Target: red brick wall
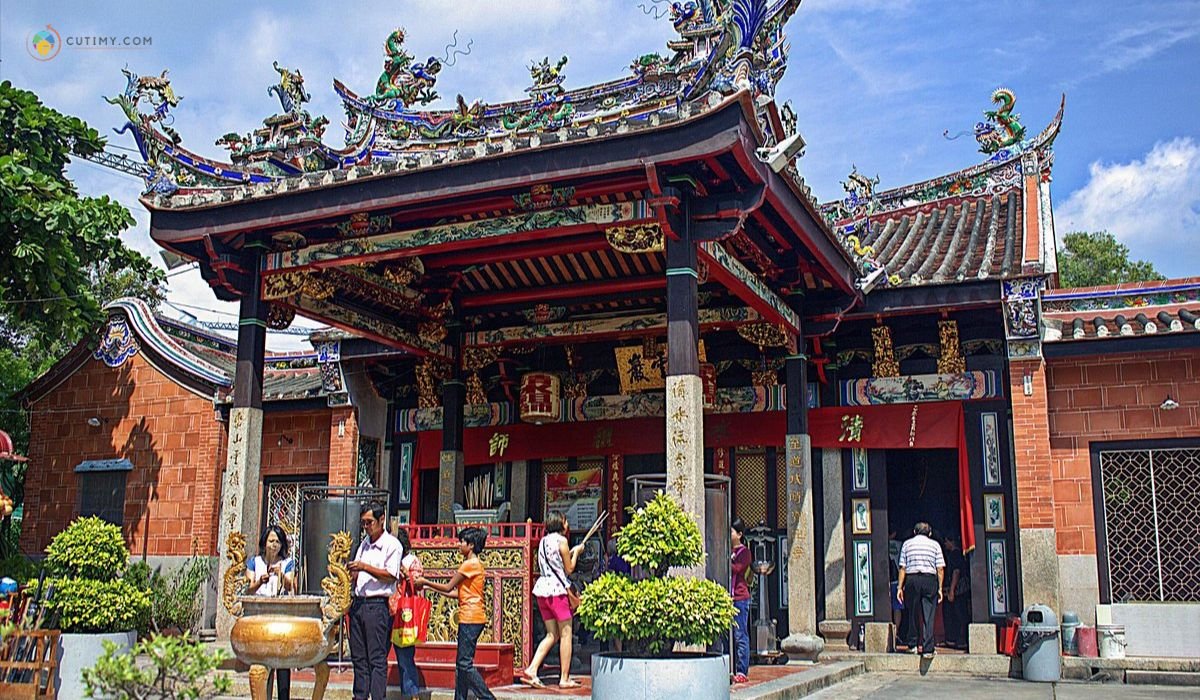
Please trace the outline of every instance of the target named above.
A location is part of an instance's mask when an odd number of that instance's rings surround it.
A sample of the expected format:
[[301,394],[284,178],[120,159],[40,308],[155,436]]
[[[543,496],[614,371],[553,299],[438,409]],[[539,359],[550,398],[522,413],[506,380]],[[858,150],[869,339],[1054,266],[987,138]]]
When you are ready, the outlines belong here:
[[[37,555],[78,513],[79,497],[75,467],[81,460],[128,458],[135,468],[128,474],[123,529],[129,546],[134,554],[187,555],[195,549],[212,551],[215,517],[202,517],[214,509],[219,483],[221,445],[225,439],[224,427],[214,419],[211,400],[183,389],[151,366],[138,354],[116,370],[89,358],[79,370],[33,405],[22,550]],[[86,421],[96,415],[106,422],[94,428]]]
[[[1046,390],[1046,369],[1040,359],[1010,362],[1010,392],[1012,407],[1016,474],[1017,518],[1020,529],[1054,527],[1054,514],[1052,493],[1053,477],[1049,444]],[[1024,392],[1025,375],[1030,375],[1033,387],[1032,395],[1026,396]]]
[[[1096,543],[1091,474],[1090,443],[1094,441],[1123,441],[1200,436],[1200,350],[1181,351],[1055,359],[1050,361],[1048,386],[1049,446],[1053,472],[1054,524],[1057,529],[1058,551],[1063,554],[1096,554]],[[1168,394],[1180,403],[1180,409],[1164,412],[1159,406]]]
[[303,476],[328,473],[330,461],[330,409],[291,412],[269,412],[264,415],[262,461],[262,477]]
[[356,486],[358,443],[357,410],[353,407],[347,406],[333,409],[330,416],[328,431],[330,447],[329,467],[329,484]]

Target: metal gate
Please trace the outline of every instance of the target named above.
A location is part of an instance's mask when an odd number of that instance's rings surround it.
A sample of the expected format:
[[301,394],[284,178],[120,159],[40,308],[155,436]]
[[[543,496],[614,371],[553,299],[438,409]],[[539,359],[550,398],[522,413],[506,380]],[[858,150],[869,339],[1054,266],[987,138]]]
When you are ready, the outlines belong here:
[[279,524],[294,542],[300,529],[301,517],[301,490],[305,487],[326,485],[328,480],[322,479],[311,478],[298,480],[264,480],[264,525]]
[[1102,488],[1102,506],[1111,602],[1158,601],[1200,602],[1200,447],[1100,451],[1098,456]]

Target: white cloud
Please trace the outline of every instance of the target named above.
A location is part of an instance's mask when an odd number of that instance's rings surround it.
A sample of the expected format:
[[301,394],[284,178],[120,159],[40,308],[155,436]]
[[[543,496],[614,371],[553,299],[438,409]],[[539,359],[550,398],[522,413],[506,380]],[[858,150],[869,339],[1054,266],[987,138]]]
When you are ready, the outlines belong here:
[[1191,138],[1178,138],[1170,141],[1157,143],[1143,159],[1124,163],[1093,162],[1089,168],[1090,178],[1084,186],[1070,195],[1064,203],[1055,209],[1056,229],[1061,234],[1075,230],[1095,231],[1108,230],[1129,247],[1134,258],[1149,259],[1161,273],[1171,277],[1200,275],[1200,254],[1196,253],[1200,237],[1200,144]]

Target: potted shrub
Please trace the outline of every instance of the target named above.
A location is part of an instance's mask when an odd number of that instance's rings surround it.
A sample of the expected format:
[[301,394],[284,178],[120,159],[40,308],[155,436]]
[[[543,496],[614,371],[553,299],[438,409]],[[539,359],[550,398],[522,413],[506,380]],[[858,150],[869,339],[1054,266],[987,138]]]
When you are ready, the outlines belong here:
[[649,574],[646,579],[636,581],[609,571],[586,587],[576,615],[601,640],[622,639],[624,652],[594,654],[592,661],[593,698],[630,700],[636,698],[687,697],[691,700],[730,697],[728,664],[722,655],[701,652],[677,651],[678,646],[705,648],[730,630],[735,613],[729,591],[714,581],[667,575],[671,567],[695,567],[703,562],[703,540],[698,525],[670,498],[660,491],[653,500],[636,510],[617,538],[617,552],[631,565]]
[[95,667],[84,670],[84,681],[89,697],[112,697],[138,699],[177,700],[191,700],[208,699],[232,693],[232,682],[228,674],[214,673],[229,656],[222,648],[208,651],[185,632],[180,636],[153,635],[147,640],[139,641],[132,649],[122,651],[110,642],[104,643],[104,653],[96,662]]
[[96,517],[78,518],[55,537],[47,548],[45,561],[49,577],[46,590],[52,591],[45,603],[47,618],[61,630],[58,673],[56,684],[58,698],[84,698],[82,671],[94,665],[105,653],[105,642],[111,643],[118,652],[131,648],[136,640],[136,630],[150,612],[150,593],[124,578],[130,555],[119,528]]

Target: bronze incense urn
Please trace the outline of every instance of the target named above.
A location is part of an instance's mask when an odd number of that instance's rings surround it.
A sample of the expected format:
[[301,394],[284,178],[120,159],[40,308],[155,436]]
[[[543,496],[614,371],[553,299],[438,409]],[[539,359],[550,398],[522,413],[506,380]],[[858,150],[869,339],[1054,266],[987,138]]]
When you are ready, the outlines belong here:
[[314,668],[316,678],[312,698],[322,700],[330,672],[326,661],[336,642],[334,631],[350,606],[351,578],[345,566],[351,543],[348,532],[332,534],[328,557],[328,575],[321,581],[325,596],[301,595],[262,596],[241,595],[247,585],[245,539],[243,533],[231,533],[227,541],[227,556],[231,565],[223,576],[222,601],[226,609],[237,619],[230,633],[231,646],[236,657],[249,665],[250,692],[252,700],[267,700],[267,680],[270,669]]

